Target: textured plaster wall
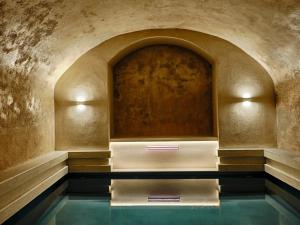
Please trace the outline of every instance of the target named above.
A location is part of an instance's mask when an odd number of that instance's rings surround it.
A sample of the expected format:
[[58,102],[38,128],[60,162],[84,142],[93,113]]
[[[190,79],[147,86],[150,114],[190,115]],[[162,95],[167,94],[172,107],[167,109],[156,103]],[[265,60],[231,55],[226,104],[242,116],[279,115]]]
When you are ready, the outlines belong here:
[[112,95],[113,93],[112,101],[113,114],[111,119],[113,128],[111,134],[114,137],[156,137],[201,136],[213,136],[212,75],[211,65],[204,58],[188,49],[172,45],[154,45],[142,48],[135,51],[126,56],[117,63],[113,68]]
[[42,67],[50,63],[49,59],[38,51],[38,46],[52,34],[57,24],[56,20],[60,17],[61,13],[53,14],[52,9],[56,3],[41,2],[36,4],[28,4],[20,2],[18,7],[23,10],[16,10],[15,1],[0,1],[0,105],[0,170],[17,164],[46,152],[53,151],[54,143],[54,129],[53,92],[52,83],[48,81],[48,71],[45,71]]
[[292,73],[290,77],[284,81],[279,82],[277,86],[277,112],[278,134],[278,146],[282,148],[294,150],[300,152],[300,70]]
[[[221,147],[272,147],[276,145],[276,124],[273,82],[265,70],[247,54],[232,44],[219,38],[193,31],[170,29],[165,29],[161,30],[150,30],[130,33],[113,38],[101,44],[84,55],[73,64],[57,83],[55,90],[55,97],[56,101],[63,101],[68,96],[75,101],[77,96],[76,92],[81,90],[78,85],[86,81],[88,86],[96,84],[98,79],[105,80],[112,78],[111,67],[130,52],[145,46],[156,43],[163,44],[177,44],[191,49],[212,61],[214,77],[213,83],[216,91],[214,99],[218,102],[218,112],[219,138]],[[68,127],[67,120],[62,120],[56,117],[58,121],[64,121],[56,123],[56,131],[63,130]],[[110,91],[107,83],[101,87],[100,91],[107,94],[102,96],[108,101]],[[242,97],[246,94],[253,98],[250,106],[244,106]],[[77,128],[69,129],[68,134],[75,137],[81,128],[79,125]],[[111,129],[109,120],[102,124],[103,133],[107,132]],[[107,108],[103,108],[103,118],[108,118],[110,114]],[[61,109],[60,105],[56,105],[56,108]],[[96,120],[102,120],[102,118],[93,118]],[[93,134],[99,138],[99,134],[95,133]],[[64,111],[63,115],[67,115],[67,111]],[[86,89],[83,84],[82,91]],[[78,79],[79,74],[84,74]],[[98,89],[93,89],[96,94]],[[72,82],[72,80],[76,80],[76,84]]]
[[[299,143],[300,135],[299,126],[300,122],[299,109],[299,78],[300,63],[299,59],[300,43],[300,2],[296,0],[189,0],[185,1],[175,0],[136,1],[132,0],[87,0],[83,1],[71,0],[26,0],[22,1],[8,0],[0,0],[0,49],[1,113],[1,135],[6,138],[1,138],[1,156],[1,168],[18,163],[49,149],[53,149],[53,141],[54,133],[49,121],[53,119],[53,102],[43,100],[42,93],[49,91],[46,97],[50,96],[56,81],[75,60],[90,49],[110,38],[123,33],[152,28],[184,28],[211,34],[227,40],[241,48],[261,64],[267,70],[274,80],[278,97],[277,118],[279,131],[278,136],[279,147],[299,151]],[[8,117],[8,112],[1,107],[10,108],[10,113],[15,114],[12,106],[8,107],[10,100],[9,93],[13,93],[16,89],[24,90],[19,108],[35,96],[34,105],[41,110],[29,111],[26,115],[35,121],[24,126],[18,125],[14,122],[7,122],[3,117]],[[45,133],[49,136],[35,139],[33,133],[33,127],[37,128],[39,134]],[[11,85],[24,78],[30,85],[25,89],[25,83],[18,86]],[[21,139],[33,142],[37,144],[26,146]],[[13,138],[11,134],[15,131],[19,131]],[[4,123],[12,129],[4,128]],[[21,110],[19,118],[24,116]],[[29,132],[33,137],[28,137]],[[43,114],[49,114],[47,118]],[[9,139],[15,139],[15,143]]]
[[[66,72],[57,83],[55,90],[55,121],[56,127],[55,132],[56,142],[55,146],[57,150],[74,149],[108,148],[108,120],[107,75],[107,66],[97,54],[89,54],[76,63],[70,68]],[[80,105],[78,101],[84,101]]]

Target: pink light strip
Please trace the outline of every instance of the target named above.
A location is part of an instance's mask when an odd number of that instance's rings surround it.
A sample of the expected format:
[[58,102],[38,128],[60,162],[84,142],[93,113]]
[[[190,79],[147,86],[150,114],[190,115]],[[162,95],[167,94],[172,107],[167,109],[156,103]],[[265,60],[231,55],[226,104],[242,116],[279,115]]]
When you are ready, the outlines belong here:
[[168,146],[164,145],[160,146],[158,145],[154,145],[152,146],[146,146],[145,149],[147,151],[177,151],[179,150],[179,146]]
[[175,196],[169,195],[150,195],[152,196],[148,196],[148,202],[180,202],[180,196],[176,195]]

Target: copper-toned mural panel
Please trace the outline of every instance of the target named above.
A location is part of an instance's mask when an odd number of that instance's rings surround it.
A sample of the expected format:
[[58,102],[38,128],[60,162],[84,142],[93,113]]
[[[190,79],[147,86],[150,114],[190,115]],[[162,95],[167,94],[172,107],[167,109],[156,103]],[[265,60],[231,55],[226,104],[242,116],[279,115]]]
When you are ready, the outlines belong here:
[[212,88],[212,71],[211,66],[204,58],[190,50],[181,47],[168,45],[156,45],[146,47],[138,50],[126,56],[114,66],[113,73],[113,132],[112,137],[159,137],[194,136],[213,136]]

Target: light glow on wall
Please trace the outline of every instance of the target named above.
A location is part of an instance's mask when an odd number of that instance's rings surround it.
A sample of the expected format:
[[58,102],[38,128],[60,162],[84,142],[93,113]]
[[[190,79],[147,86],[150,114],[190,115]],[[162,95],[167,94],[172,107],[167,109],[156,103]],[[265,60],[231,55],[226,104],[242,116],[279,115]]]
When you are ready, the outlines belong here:
[[242,105],[246,107],[250,107],[251,105],[251,101],[250,100],[246,100],[242,102]]
[[76,106],[76,110],[80,112],[84,111],[86,109],[86,105],[84,104],[87,100],[86,93],[82,90],[77,90],[76,97],[75,97],[77,105]]
[[72,96],[72,100],[77,102],[80,103],[85,102],[91,100],[91,96],[92,98],[90,91],[88,87],[82,85],[80,86],[76,86],[76,87],[72,89],[71,96]]
[[[67,126],[66,124],[73,124],[69,128],[72,132],[69,133],[73,133],[79,134],[80,132],[79,138],[82,134],[86,134],[90,131],[85,128],[93,126],[93,118],[95,118],[95,116],[98,116],[94,107],[90,105],[86,104],[82,104],[78,103],[79,104],[71,105],[66,107],[65,118],[64,118],[67,123],[62,126]],[[75,125],[78,129],[73,129]],[[87,138],[87,134],[85,138],[82,137],[82,139]]]
[[76,104],[76,109],[81,112],[85,110],[86,109],[86,105],[82,104],[78,104],[77,106]]
[[246,99],[250,99],[251,98],[251,94],[249,93],[244,93],[242,96],[242,98]]
[[85,96],[81,95],[80,95],[76,97],[76,101],[78,102],[82,102],[86,101],[86,100]]
[[242,105],[246,107],[250,107],[251,105],[251,94],[247,92],[242,95],[243,100]]

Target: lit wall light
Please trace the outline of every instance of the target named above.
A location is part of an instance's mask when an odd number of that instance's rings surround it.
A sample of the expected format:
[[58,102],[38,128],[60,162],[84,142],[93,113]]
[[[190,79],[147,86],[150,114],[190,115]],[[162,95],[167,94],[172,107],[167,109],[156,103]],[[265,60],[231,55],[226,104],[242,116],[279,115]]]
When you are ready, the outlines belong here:
[[86,102],[86,97],[85,93],[81,92],[78,92],[78,93],[75,99],[76,99],[76,105],[77,103],[76,107],[77,111],[81,112],[85,110],[86,109],[85,100]]
[[243,100],[242,105],[246,107],[252,106],[251,105],[251,94],[249,93],[244,93],[242,96]]
[[250,93],[244,93],[242,96],[243,99],[250,99],[251,97]]
[[80,95],[76,97],[76,101],[78,102],[82,102],[86,101],[86,98],[82,95]]

